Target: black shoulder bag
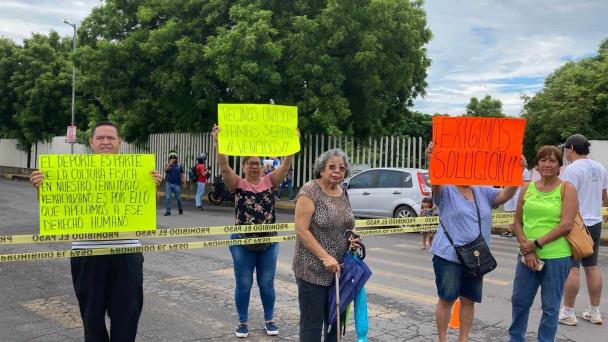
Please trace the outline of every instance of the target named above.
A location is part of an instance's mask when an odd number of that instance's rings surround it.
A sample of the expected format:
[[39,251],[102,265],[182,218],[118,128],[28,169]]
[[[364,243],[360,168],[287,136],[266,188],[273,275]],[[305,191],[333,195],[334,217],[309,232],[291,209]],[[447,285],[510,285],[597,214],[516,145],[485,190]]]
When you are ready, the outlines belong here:
[[455,248],[456,254],[461,263],[467,270],[470,276],[474,278],[481,279],[486,274],[497,268],[497,263],[490,250],[482,234],[480,213],[476,198],[474,188],[472,192],[476,208],[479,228],[479,236],[473,241],[461,246],[455,246],[451,238],[448,233],[446,228],[440,220],[440,224],[443,228],[445,234],[451,245]]

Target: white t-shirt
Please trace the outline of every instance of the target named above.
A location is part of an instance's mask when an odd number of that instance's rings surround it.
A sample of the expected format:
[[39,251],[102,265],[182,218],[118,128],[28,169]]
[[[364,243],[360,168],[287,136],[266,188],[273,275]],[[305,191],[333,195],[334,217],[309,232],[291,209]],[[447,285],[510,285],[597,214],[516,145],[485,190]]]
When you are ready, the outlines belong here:
[[[518,187],[518,188],[515,194],[511,199],[504,203],[504,210],[510,212],[511,212],[515,211],[520,193],[522,187]],[[523,181],[528,182],[531,180],[531,175],[529,171],[530,170],[524,169],[523,172]]]
[[567,166],[560,178],[573,184],[577,191],[579,203],[579,210],[583,219],[584,223],[588,226],[594,225],[602,221],[601,211],[602,203],[602,190],[608,188],[608,173],[603,165],[591,159],[586,158],[576,160],[571,164]]

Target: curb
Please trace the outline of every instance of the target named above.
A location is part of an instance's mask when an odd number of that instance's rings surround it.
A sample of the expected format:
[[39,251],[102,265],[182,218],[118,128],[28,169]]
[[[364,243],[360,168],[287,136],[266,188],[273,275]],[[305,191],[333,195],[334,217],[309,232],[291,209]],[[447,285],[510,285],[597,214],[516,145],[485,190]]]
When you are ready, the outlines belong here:
[[29,182],[29,175],[15,174],[2,174],[2,178],[3,177],[10,180],[17,181],[22,181]]

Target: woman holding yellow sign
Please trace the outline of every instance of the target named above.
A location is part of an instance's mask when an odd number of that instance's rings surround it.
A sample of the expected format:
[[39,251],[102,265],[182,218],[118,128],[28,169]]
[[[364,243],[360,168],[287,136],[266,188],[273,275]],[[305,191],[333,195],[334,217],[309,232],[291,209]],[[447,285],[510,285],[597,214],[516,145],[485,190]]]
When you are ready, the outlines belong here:
[[[279,167],[267,175],[263,176],[261,159],[256,156],[248,156],[242,157],[242,163],[243,177],[241,177],[230,167],[227,155],[217,152],[217,161],[222,175],[229,190],[235,194],[235,224],[240,225],[269,224],[275,223],[275,199],[273,188],[278,188],[287,175],[293,161],[293,155],[285,157]],[[256,277],[264,310],[265,330],[268,335],[278,335],[278,328],[273,321],[275,298],[274,280],[279,247],[279,243],[263,243],[261,244],[230,246],[236,283],[235,292],[235,301],[239,318],[239,323],[235,330],[236,337],[248,337],[248,310],[251,288],[253,284],[253,273],[256,269]],[[233,234],[230,238],[245,238],[269,236],[277,235],[276,231],[265,233]],[[215,125],[212,132],[216,148],[218,136],[220,129]]]

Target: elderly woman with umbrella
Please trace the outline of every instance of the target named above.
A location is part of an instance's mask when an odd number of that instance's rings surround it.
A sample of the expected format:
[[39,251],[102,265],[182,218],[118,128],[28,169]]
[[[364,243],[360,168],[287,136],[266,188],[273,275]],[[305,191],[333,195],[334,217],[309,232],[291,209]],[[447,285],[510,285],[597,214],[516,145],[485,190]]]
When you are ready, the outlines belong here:
[[342,257],[349,248],[358,248],[358,239],[354,238],[346,239],[343,233],[354,228],[354,218],[347,195],[341,184],[350,173],[350,166],[347,155],[341,149],[332,149],[321,154],[316,160],[313,173],[314,179],[306,183],[300,190],[296,198],[295,223],[297,238],[293,263],[293,268],[297,282],[300,313],[300,340],[310,342],[321,341],[322,333],[326,331],[325,341],[335,341],[337,331],[335,327],[328,332],[323,328],[329,326],[328,294],[336,273],[340,271],[340,262]]

